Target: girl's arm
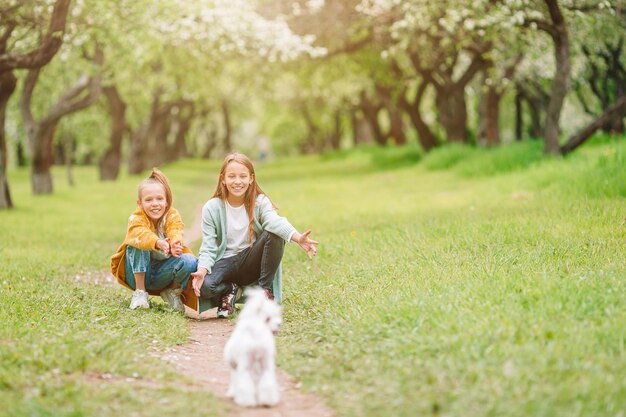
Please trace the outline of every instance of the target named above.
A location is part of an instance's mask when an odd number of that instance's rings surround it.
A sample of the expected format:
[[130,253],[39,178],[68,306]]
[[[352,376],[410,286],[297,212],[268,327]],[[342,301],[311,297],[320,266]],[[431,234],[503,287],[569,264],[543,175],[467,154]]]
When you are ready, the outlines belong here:
[[184,225],[182,218],[177,210],[173,208],[171,208],[167,215],[164,232],[165,235],[168,239],[170,249],[173,256],[178,257],[183,253],[183,247],[184,243],[183,239],[184,233]]
[[281,237],[286,241],[290,240],[298,243],[311,259],[316,255],[316,245],[320,243],[309,238],[312,230],[307,230],[305,233],[301,234],[291,225],[287,219],[279,215],[273,207],[270,200],[267,196],[263,196],[260,202],[260,216],[259,221],[264,229]]
[[149,220],[140,215],[134,214],[129,218],[127,234],[124,243],[141,250],[153,250],[157,249],[157,244],[159,238],[150,227]]
[[218,247],[218,239],[216,222],[220,220],[215,219],[210,209],[209,202],[203,207],[202,224],[202,243],[200,249],[197,270],[191,274],[192,278],[192,287],[196,296],[200,297],[201,288],[203,284],[206,275],[211,272],[211,268],[216,262]]
[[286,241],[289,241],[293,234],[297,232],[296,230],[285,217],[280,216],[274,208],[268,196],[262,195],[257,200],[259,207],[259,218],[258,220],[263,230],[266,230],[280,237]]
[[175,208],[171,208],[167,215],[165,223],[164,233],[166,237],[170,239],[170,242],[177,241],[183,241],[184,230],[185,226],[179,213]]
[[199,252],[198,269],[203,268],[208,273],[210,273],[213,266],[217,259],[218,245],[217,226],[216,222],[219,221],[210,210],[209,203],[208,203],[203,207],[202,224],[201,226],[202,230],[202,241]]

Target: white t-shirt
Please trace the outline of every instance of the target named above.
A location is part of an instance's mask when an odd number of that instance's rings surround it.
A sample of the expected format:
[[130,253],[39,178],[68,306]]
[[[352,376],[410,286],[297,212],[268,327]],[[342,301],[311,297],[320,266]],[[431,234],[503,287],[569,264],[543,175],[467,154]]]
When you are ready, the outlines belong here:
[[226,234],[226,249],[223,257],[225,258],[234,256],[251,245],[248,239],[249,236],[248,231],[249,219],[244,204],[238,207],[233,207],[226,201],[226,223],[227,227]]

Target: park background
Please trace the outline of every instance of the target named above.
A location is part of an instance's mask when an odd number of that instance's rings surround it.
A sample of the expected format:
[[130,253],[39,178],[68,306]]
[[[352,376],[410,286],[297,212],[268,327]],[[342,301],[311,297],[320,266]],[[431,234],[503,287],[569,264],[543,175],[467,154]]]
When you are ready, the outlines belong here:
[[108,260],[123,238],[126,219],[136,203],[136,185],[154,165],[162,168],[171,180],[176,204],[189,226],[214,189],[221,158],[232,150],[247,152],[257,162],[258,182],[300,231],[310,227],[321,248],[313,263],[291,245],[285,254],[285,327],[279,337],[279,365],[343,416],[415,415],[622,416],[626,413],[626,368],[624,230],[626,186],[624,123],[626,104],[626,7],[623,1],[516,0],[443,2],[378,0],[240,1],[129,1],[7,0],[0,7],[0,415],[33,416],[225,414],[228,404],[204,391],[159,359],[159,353],[188,339],[187,321],[154,299],[151,311],[128,314],[128,291],[106,284]]

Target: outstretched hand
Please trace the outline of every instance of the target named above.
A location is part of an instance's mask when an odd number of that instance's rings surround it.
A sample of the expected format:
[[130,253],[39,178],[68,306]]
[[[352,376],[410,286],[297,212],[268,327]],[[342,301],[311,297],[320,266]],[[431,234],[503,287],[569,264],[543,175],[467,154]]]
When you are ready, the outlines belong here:
[[200,268],[195,272],[191,273],[192,281],[192,287],[197,297],[200,297],[200,292],[207,272],[204,268]]
[[307,252],[309,259],[312,259],[316,255],[317,251],[316,246],[320,243],[316,241],[309,238],[310,233],[311,235],[311,230],[308,230],[302,234],[296,233],[292,236],[292,240],[299,244],[299,246]]

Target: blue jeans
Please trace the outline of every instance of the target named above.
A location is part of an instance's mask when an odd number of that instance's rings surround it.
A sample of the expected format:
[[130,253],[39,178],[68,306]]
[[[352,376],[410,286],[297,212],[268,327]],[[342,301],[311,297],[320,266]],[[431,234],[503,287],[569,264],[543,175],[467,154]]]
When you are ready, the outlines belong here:
[[197,267],[197,259],[191,254],[184,253],[177,257],[172,256],[163,260],[151,260],[150,255],[151,251],[141,250],[127,245],[125,260],[125,268],[126,282],[131,288],[136,289],[136,283],[134,273],[145,272],[145,284],[146,290],[159,290],[167,288],[173,283],[178,284],[181,288],[185,288],[190,278],[190,274],[196,271]]
[[213,267],[211,273],[206,276],[201,289],[201,298],[210,299],[218,305],[219,298],[231,290],[231,282],[241,286],[256,284],[271,291],[273,279],[280,265],[284,253],[285,241],[275,234],[264,231],[251,246],[234,256],[218,260]]

